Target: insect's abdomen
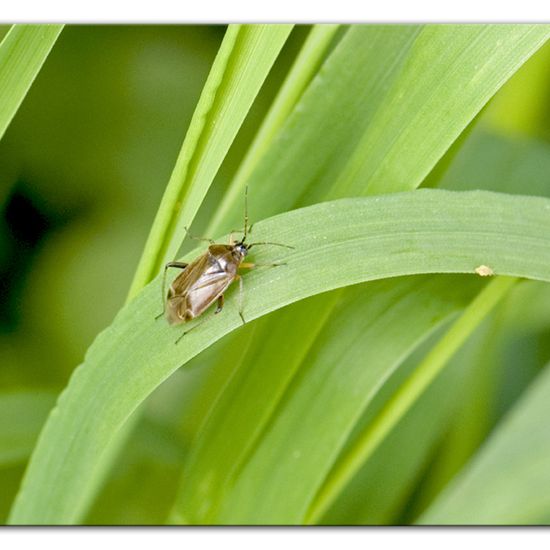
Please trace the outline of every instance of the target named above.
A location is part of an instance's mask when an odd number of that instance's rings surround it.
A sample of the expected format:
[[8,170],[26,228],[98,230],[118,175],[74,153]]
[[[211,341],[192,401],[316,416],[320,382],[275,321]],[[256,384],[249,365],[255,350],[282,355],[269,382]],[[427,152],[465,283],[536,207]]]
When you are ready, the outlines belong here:
[[207,286],[191,290],[187,297],[187,312],[192,315],[191,319],[198,316],[203,312],[212,304],[215,302],[219,295],[223,293],[232,281],[225,276],[218,281]]
[[180,324],[189,321],[202,314],[227,288],[233,280],[234,277],[224,272],[216,271],[206,271],[185,294],[174,295],[168,299],[167,318],[170,324]]
[[200,316],[227,288],[235,278],[237,272],[238,264],[232,257],[232,248],[225,245],[212,245],[207,253],[196,260],[179,276],[175,279],[170,288],[167,304],[167,310],[166,317],[170,324],[181,324]]
[[166,311],[166,317],[170,325],[183,323],[192,320],[194,316],[191,310],[188,309],[187,304],[187,300],[185,296],[177,296],[168,299]]

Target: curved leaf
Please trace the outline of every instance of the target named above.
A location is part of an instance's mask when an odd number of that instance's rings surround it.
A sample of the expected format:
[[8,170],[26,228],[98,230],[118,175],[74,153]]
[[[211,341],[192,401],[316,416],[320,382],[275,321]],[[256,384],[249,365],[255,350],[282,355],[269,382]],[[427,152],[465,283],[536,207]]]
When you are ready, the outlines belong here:
[[[494,397],[501,387],[499,353],[505,353],[498,342],[509,340],[510,335],[499,322],[497,330],[493,320],[475,334],[446,371],[460,372],[460,390],[457,386],[456,375],[439,380],[424,393],[413,410],[378,449],[372,459],[368,460],[338,498],[337,502],[323,518],[323,523],[382,524],[407,522],[418,515],[469,457],[486,435],[494,416]],[[550,191],[550,149],[545,143],[535,140],[505,138],[482,130],[478,124],[460,144],[459,151],[452,151],[452,158],[446,158],[444,174],[430,174],[431,185],[454,190],[476,189],[499,190],[517,194],[547,195]],[[550,286],[534,282],[518,286],[522,297],[512,309],[517,322],[525,326],[527,316],[537,315],[535,310],[550,311],[540,291],[538,296],[524,292],[527,286],[550,290]],[[452,420],[444,412],[454,405]],[[407,509],[405,517],[398,515],[405,505]],[[502,313],[499,309],[496,317],[501,321]],[[444,442],[438,441],[445,429]],[[529,371],[525,363],[520,372]],[[429,459],[429,469],[424,471],[424,466]],[[515,382],[519,392],[522,383]],[[419,484],[410,495],[414,484]]]
[[[251,211],[266,214],[338,196],[411,188],[419,185],[424,175],[486,101],[502,84],[540,45],[548,34],[548,27],[493,26],[364,27],[356,26],[347,31],[306,91],[269,150],[251,175]],[[312,375],[310,366],[316,359],[316,352],[304,350],[311,335],[309,324],[297,322],[291,336],[295,352],[280,349],[281,336],[288,333],[290,318],[285,314],[273,317],[260,333],[264,348],[276,350],[273,355],[282,359],[277,381],[284,385],[285,377],[300,371],[300,381]],[[204,483],[202,496],[216,498],[223,489],[214,485],[214,475],[229,478],[234,467],[224,450],[234,447],[227,434],[218,438],[218,448],[210,447],[211,454],[220,456],[219,472],[209,471],[209,494]],[[257,407],[255,413],[271,426],[288,402],[284,394],[284,403],[277,405],[278,393],[259,386],[255,394],[265,407]],[[238,213],[230,223],[218,212],[212,220],[212,234],[235,225],[240,217],[242,188],[245,178],[236,178],[223,207],[228,212],[228,200],[233,199]],[[332,297],[326,296],[326,307],[312,307],[308,304],[292,309],[298,319],[325,319],[332,315]],[[177,500],[181,510],[174,510],[174,518],[204,521],[208,517],[184,502],[191,492]],[[258,366],[264,356],[253,355],[240,377],[249,383],[256,378]],[[241,433],[248,424],[236,422],[229,431]],[[183,488],[192,475],[188,463],[183,472]],[[286,442],[300,448],[303,437],[297,435]],[[322,332],[325,341],[339,338],[327,330]],[[260,428],[252,424],[248,437],[253,438]],[[297,501],[299,492],[312,489],[301,487],[291,492]],[[274,410],[273,416],[266,418],[262,415]],[[304,467],[305,475],[316,476]],[[332,417],[322,422],[331,424]],[[230,419],[220,412],[226,422]]]
[[[297,304],[282,311],[282,321],[273,326],[267,317],[243,360],[243,366],[232,377],[222,395],[216,401],[183,469],[182,487],[171,518],[174,523],[198,524],[225,523],[301,523],[309,505],[364,412],[410,352],[435,329],[463,308],[484,283],[477,278],[462,276],[447,277],[417,276],[356,285],[346,293],[332,292],[318,296],[304,308]],[[299,326],[304,323],[309,327],[306,343],[301,331],[288,331],[288,326]],[[308,358],[307,365],[301,368],[305,354]],[[300,357],[293,351],[297,348],[303,350]]]
[[[281,255],[288,265],[272,269],[254,271],[245,277],[245,317],[251,320],[290,303],[324,291],[365,281],[421,273],[473,273],[481,263],[490,267],[497,273],[550,281],[550,199],[510,196],[485,192],[456,193],[423,189],[416,192],[361,199],[344,199],[290,212],[255,224],[254,239],[270,239],[294,245],[297,249]],[[234,293],[230,292],[225,311],[186,336],[177,346],[174,341],[181,332],[154,318],[160,306],[160,282],[158,278],[120,312],[112,325],[98,337],[87,353],[84,365],[77,369],[42,432],[11,517],[12,523],[70,523],[77,512],[79,501],[106,446],[134,409],[170,374],[206,347],[240,325]],[[273,258],[273,250],[255,253],[257,259]]]
[[[345,33],[306,90],[248,179],[250,210],[260,219],[292,209],[329,199],[393,191],[403,191],[416,188],[458,136],[487,102],[506,81],[550,37],[550,25],[354,25]],[[231,185],[240,186],[240,191],[228,193],[234,204],[224,219],[214,216],[220,223],[210,226],[212,236],[242,225],[242,195],[246,181],[240,179]],[[229,210],[224,201],[223,208]]]

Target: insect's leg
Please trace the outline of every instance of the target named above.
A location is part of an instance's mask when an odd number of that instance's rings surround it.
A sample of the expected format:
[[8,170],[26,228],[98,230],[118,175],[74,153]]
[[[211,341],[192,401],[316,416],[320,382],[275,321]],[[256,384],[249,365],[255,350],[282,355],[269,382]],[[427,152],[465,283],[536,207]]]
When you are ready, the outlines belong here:
[[205,317],[198,322],[193,326],[187,330],[182,333],[177,339],[174,344],[176,344],[186,335],[201,325],[206,321],[207,317]]
[[185,331],[176,339],[175,344],[179,343],[179,342],[182,338],[201,325],[205,322],[207,318],[203,318],[193,326],[187,330]]
[[[205,317],[196,324],[189,329],[185,331],[179,336],[175,342],[176,344],[186,335],[204,323],[209,317]],[[224,296],[220,295],[217,300],[217,306],[214,314],[217,314],[222,311],[224,303]]]
[[234,278],[239,281],[239,315],[242,321],[243,325],[247,323],[246,322],[243,315],[243,281],[242,276],[238,275]]
[[219,296],[217,300],[217,305],[216,309],[214,313],[217,314],[221,312],[223,308],[224,304],[224,296],[223,294]]
[[264,245],[279,246],[291,249],[295,249],[295,247],[293,246],[281,243],[262,241],[264,242],[255,242],[248,245],[248,249],[252,248],[254,246],[260,245]]
[[162,302],[163,310],[160,314],[155,317],[155,319],[159,319],[161,317],[165,315],[166,299],[165,287],[166,281],[166,273],[168,268],[172,268],[185,269],[189,264],[181,262],[173,261],[175,262],[170,262],[165,265],[163,274],[162,289],[161,287],[162,295]]
[[175,344],[177,344],[182,338],[201,325],[205,322],[207,318],[205,317],[198,322],[193,326],[187,330],[185,331],[176,339]]
[[[282,262],[262,264],[247,262],[243,262],[238,266],[245,269],[253,269],[257,267],[273,267],[285,265],[287,264]],[[243,314],[243,280],[240,275],[236,275],[235,280],[239,280],[239,315],[243,323],[246,324]]]
[[190,234],[188,228],[186,227],[185,226],[186,236],[194,240],[201,241],[209,242],[211,244],[215,244],[215,242],[213,239],[202,237],[195,236]]

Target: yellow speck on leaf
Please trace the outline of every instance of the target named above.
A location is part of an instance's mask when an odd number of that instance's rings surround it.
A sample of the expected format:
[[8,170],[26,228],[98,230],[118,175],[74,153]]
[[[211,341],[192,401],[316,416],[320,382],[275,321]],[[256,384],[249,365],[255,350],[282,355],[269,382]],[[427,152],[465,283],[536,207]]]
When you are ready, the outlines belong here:
[[481,265],[477,267],[476,266],[475,273],[476,273],[480,276],[484,277],[486,276],[490,276],[494,275],[494,271],[489,267],[485,265]]

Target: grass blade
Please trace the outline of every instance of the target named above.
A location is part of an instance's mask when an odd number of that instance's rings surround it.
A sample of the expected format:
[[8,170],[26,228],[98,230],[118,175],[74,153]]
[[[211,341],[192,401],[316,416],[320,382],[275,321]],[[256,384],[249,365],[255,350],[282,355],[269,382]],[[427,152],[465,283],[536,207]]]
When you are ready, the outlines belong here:
[[314,25],[271,107],[239,168],[237,173],[228,191],[224,196],[205,234],[215,234],[232,206],[242,200],[245,186],[253,170],[267,150],[280,129],[299,100],[302,94],[318,69],[339,28],[339,25],[318,24]]
[[258,92],[290,32],[293,25],[230,25],[225,36],[196,109],[148,239],[129,294],[130,299],[160,271],[163,264],[174,258],[185,236],[185,227],[190,225]]
[[[321,204],[275,217],[255,225],[255,238],[267,238],[296,245],[297,249],[285,255],[286,267],[254,272],[246,276],[245,316],[251,320],[297,300],[335,288],[370,280],[422,273],[471,273],[482,263],[491,266],[495,273],[550,281],[550,199],[511,196],[481,192],[458,193],[430,190],[366,199],[349,199]],[[80,502],[104,450],[131,413],[169,375],[206,347],[240,325],[234,293],[229,294],[224,314],[211,319],[198,330],[191,333],[178,345],[173,344],[179,332],[154,318],[160,306],[159,278],[157,279],[119,313],[112,326],[98,337],[88,352],[83,366],[77,369],[42,432],[11,516],[11,523],[69,523],[73,521]],[[273,250],[255,254],[258,259],[273,257]],[[329,265],[324,259],[327,253],[334,259]]]
[[305,523],[313,523],[317,522],[339,494],[342,488],[357,472],[362,464],[370,457],[385,438],[410,409],[417,399],[440,373],[452,356],[493,308],[518,280],[511,277],[499,277],[492,281],[473,301],[445,335],[434,347],[412,375],[392,397],[356,444],[338,464],[325,483],[305,517]]
[[[488,420],[494,413],[490,396],[498,392],[497,371],[501,363],[498,352],[493,351],[498,345],[494,337],[494,332],[501,334],[501,325],[498,330],[493,326],[492,337],[480,338],[480,330],[476,331],[476,337],[445,370],[459,373],[445,376],[424,393],[411,413],[392,432],[361,468],[361,472],[348,484],[329,514],[323,518],[323,523],[339,523],[380,524],[409,522],[431,497],[476,448],[486,434]],[[439,181],[439,186],[459,190],[480,188],[505,191],[509,193],[543,195],[548,193],[549,165],[548,148],[544,143],[533,140],[505,138],[482,131],[477,126],[464,142]],[[400,507],[404,506],[403,495],[408,495],[417,477],[423,475],[423,464],[434,451],[433,444],[441,437],[442,427],[446,431],[443,457],[439,446],[437,463],[430,463],[427,483],[422,482],[421,495],[415,490],[414,503],[407,501],[407,518],[398,516]],[[542,300],[525,299],[522,314],[515,306],[514,315],[525,319],[525,314]],[[452,403],[455,420],[450,422],[445,412]],[[502,339],[511,337],[500,334]]]
[[550,480],[548,465],[550,458],[550,440],[548,436],[548,427],[550,380],[550,366],[547,366],[502,422],[498,426],[485,444],[418,522],[424,524],[549,524],[550,495],[548,491]]
[[[227,388],[216,402],[185,466],[180,494],[171,519],[173,523],[201,524],[220,523],[298,523],[365,409],[371,405],[381,388],[400,366],[406,356],[436,328],[462,309],[483,285],[482,281],[463,276],[447,277],[404,277],[396,281],[379,281],[349,289],[343,301],[340,292],[320,295],[306,308],[295,306],[282,311],[282,322],[275,324],[276,335],[269,319],[264,322],[264,330],[257,331],[241,367],[231,378]],[[288,331],[287,326],[299,326],[304,320],[312,329],[306,346],[299,331]],[[335,304],[326,320],[328,300]],[[304,356],[309,357],[307,366],[300,369]],[[297,347],[303,351],[300,357],[294,352]]]
[[[337,198],[416,188],[467,125],[500,87],[550,36],[550,25],[487,25],[371,26],[355,25],[345,33],[308,87],[248,179],[250,211],[255,218],[261,219],[295,208]],[[211,229],[214,236],[242,225],[242,196],[235,195],[227,216]]]
[[14,25],[4,38],[0,45],[0,139],[1,139],[36,77],[61,32],[63,25]]
[[[333,51],[317,78],[313,80],[267,152],[251,175],[251,211],[264,215],[339,196],[369,193],[416,187],[437,160],[488,99],[502,84],[548,37],[548,28],[497,26],[364,27],[356,26],[349,30]],[[264,346],[270,349],[278,344],[273,341],[286,323],[277,316],[265,331]],[[234,227],[240,220],[241,198],[235,193],[236,213],[229,223],[216,216],[220,228]],[[309,372],[309,366],[316,357],[303,356],[302,346],[296,345],[296,354],[304,361],[294,369]],[[327,304],[327,311],[310,310],[311,318],[328,318],[331,305]],[[302,341],[307,341],[309,333],[307,324],[302,324]],[[247,363],[249,376],[257,364],[255,358]],[[377,173],[375,168],[383,166],[387,158],[393,155],[393,161]],[[297,308],[293,311],[298,318],[307,317],[307,313]],[[294,358],[285,355],[286,364],[295,365]],[[293,340],[300,341],[300,336],[293,331]],[[180,516],[189,516],[187,506]],[[431,146],[423,147],[438,134]],[[310,471],[305,465],[303,475],[309,475]],[[291,443],[300,446],[298,436]],[[226,439],[217,450],[227,447]],[[275,406],[266,402],[266,409]]]

